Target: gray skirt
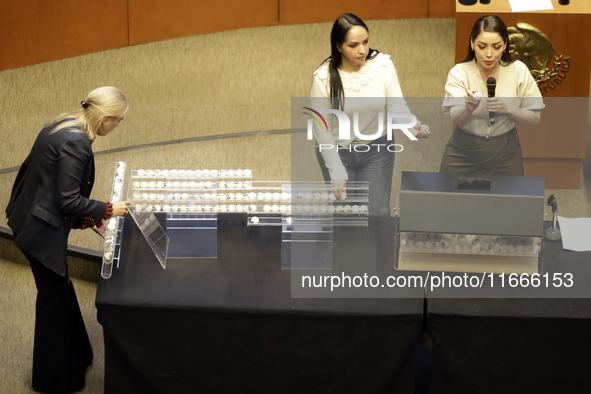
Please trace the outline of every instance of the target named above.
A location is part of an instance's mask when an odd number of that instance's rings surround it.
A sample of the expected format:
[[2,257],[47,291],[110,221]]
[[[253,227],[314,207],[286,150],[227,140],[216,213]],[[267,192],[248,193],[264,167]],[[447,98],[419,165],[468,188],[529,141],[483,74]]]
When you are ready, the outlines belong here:
[[514,128],[505,134],[487,139],[467,132],[457,126],[445,148],[440,166],[440,172],[447,173],[467,173],[487,175],[494,174],[523,176],[523,162],[521,149],[516,129]]

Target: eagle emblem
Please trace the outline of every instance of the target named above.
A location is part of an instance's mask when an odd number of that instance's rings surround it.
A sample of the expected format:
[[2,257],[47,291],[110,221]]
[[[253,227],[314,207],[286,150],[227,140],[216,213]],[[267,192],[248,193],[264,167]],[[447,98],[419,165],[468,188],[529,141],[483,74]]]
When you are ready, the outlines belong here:
[[[517,23],[515,27],[508,27],[509,39],[509,53],[515,59],[521,61],[529,67],[532,75],[538,85],[557,75],[559,69],[562,61],[562,55],[554,56],[555,49],[546,35],[541,31],[532,25],[525,23]],[[550,65],[553,59],[554,63]]]

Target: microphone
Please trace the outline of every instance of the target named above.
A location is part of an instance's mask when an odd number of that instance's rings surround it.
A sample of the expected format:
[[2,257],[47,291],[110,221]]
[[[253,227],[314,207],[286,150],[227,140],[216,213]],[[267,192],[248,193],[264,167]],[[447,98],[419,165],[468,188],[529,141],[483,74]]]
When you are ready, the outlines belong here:
[[[488,97],[490,98],[495,97],[496,82],[495,78],[491,77],[490,76],[487,80],[486,85],[487,83]],[[489,119],[488,126],[491,127],[494,125],[495,121],[495,113],[493,112],[489,112]]]

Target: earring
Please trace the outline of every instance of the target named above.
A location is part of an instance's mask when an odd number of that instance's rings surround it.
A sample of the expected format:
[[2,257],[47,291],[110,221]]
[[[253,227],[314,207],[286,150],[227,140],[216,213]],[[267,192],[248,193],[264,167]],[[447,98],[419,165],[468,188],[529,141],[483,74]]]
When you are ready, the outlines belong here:
[[105,125],[103,123],[102,128],[105,129]]

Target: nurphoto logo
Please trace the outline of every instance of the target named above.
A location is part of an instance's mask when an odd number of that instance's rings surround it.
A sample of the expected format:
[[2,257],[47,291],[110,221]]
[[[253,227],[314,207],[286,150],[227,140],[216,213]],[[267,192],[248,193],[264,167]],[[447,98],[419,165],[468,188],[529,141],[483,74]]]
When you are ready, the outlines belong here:
[[[321,131],[324,130],[331,132],[325,119],[322,115],[322,113],[334,114],[337,118],[339,131],[338,139],[348,141],[352,140],[373,141],[380,137],[383,133],[384,123],[384,113],[378,113],[378,129],[375,134],[370,135],[362,134],[359,130],[359,114],[355,111],[353,122],[353,132],[356,138],[351,138],[351,124],[348,115],[342,111],[333,109],[329,109],[315,110],[309,107],[301,107],[311,112],[302,112],[312,118],[307,120],[307,140],[314,140],[313,131],[314,121],[317,123]],[[408,130],[417,124],[417,119],[414,115],[406,113],[402,114],[392,113],[387,113],[386,131],[387,141],[393,141],[393,130],[399,129],[410,139],[416,142],[417,138]],[[402,145],[396,144],[392,144],[386,147],[391,152],[401,152],[403,149]],[[354,145],[353,148],[356,152],[365,152],[369,150],[369,145]],[[334,149],[335,145],[329,144],[318,144],[319,151],[326,149]],[[351,146],[344,148],[336,144],[337,150],[345,149],[350,150]],[[384,144],[370,144],[377,146],[378,152],[381,146],[387,146]],[[392,151],[390,147],[396,147]],[[405,123],[400,123],[401,119]],[[397,123],[393,123],[396,119]]]

